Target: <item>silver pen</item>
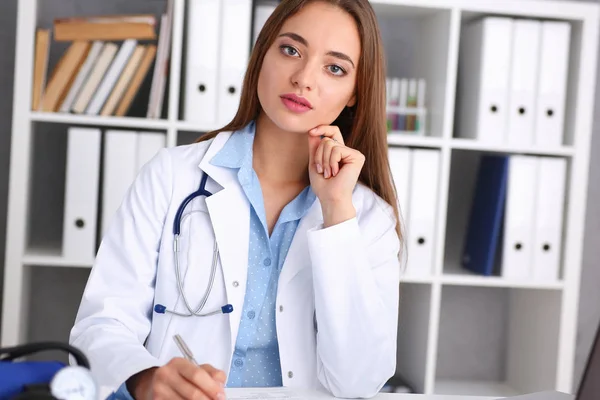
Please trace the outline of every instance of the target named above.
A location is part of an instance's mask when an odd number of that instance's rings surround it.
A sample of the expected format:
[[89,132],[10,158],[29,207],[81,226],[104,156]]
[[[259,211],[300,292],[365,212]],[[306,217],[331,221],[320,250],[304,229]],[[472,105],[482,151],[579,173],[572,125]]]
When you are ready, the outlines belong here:
[[191,351],[183,339],[179,334],[174,334],[173,338],[178,347],[180,351],[186,359],[195,365],[198,366],[198,364],[194,358],[194,357]]

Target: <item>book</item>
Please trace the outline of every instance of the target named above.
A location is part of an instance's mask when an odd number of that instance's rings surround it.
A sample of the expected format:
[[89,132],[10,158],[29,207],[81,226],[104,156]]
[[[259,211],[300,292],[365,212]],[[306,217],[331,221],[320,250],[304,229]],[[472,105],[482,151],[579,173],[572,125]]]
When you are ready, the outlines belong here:
[[91,43],[87,41],[74,41],[60,59],[51,76],[42,101],[42,111],[53,112],[58,109],[67,93],[69,88],[75,77],[77,72],[87,56]]
[[43,92],[46,81],[48,62],[50,44],[51,32],[47,29],[39,29],[36,31],[35,54],[35,60],[33,81],[32,110],[37,111],[40,105]]
[[59,18],[54,20],[54,36],[56,41],[97,40],[113,41],[131,39],[147,39],[151,40],[156,38],[155,28],[156,24],[156,19],[154,15],[148,14],[142,14],[138,15],[118,15],[64,18]]

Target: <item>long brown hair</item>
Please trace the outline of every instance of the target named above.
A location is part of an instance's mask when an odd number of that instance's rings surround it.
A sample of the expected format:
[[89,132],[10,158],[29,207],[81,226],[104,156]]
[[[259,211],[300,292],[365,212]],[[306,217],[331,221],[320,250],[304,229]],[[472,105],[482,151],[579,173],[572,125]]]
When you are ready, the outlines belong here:
[[397,221],[396,230],[402,242],[403,238],[397,202],[397,195],[391,176],[388,158],[386,114],[386,77],[384,52],[376,16],[368,0],[283,0],[276,8],[266,22],[257,39],[249,61],[244,80],[239,108],[231,122],[219,129],[200,136],[196,142],[212,139],[222,131],[236,131],[243,128],[258,116],[261,109],[257,93],[258,80],[264,57],[279,33],[284,22],[312,1],[320,1],[340,7],[355,19],[361,40],[361,56],[358,64],[356,88],[357,102],[352,108],[346,107],[333,124],[340,128],[346,145],[359,151],[365,156],[365,163],[359,177],[360,181],[392,206]]

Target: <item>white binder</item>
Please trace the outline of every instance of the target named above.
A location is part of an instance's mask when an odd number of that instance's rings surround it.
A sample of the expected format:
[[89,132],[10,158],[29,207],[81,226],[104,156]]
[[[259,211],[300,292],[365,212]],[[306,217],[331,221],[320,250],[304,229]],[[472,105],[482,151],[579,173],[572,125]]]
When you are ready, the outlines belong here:
[[409,199],[407,246],[408,250],[408,261],[406,275],[415,276],[427,276],[433,273],[435,227],[436,223],[440,162],[440,150],[434,150],[414,149],[412,153],[411,184]]
[[503,143],[507,124],[507,115],[509,74],[511,62],[512,26],[512,19],[501,17],[486,17],[466,26],[462,35],[462,42],[460,48],[458,89],[459,97],[456,134],[460,137],[476,139],[482,142],[494,144]]
[[[215,123],[217,118],[218,71],[219,49],[223,47],[219,45],[220,25],[220,4],[222,0],[187,1],[189,9],[187,25],[186,76],[184,94],[184,120],[191,122],[209,124]],[[235,45],[230,51],[240,50],[241,42]],[[238,30],[230,27],[232,34]]]
[[[407,224],[408,220],[409,206],[409,198],[411,186],[412,151],[408,148],[394,147],[389,147],[388,152],[390,167],[397,194],[401,226],[403,234],[407,235],[409,228]],[[402,248],[402,267],[406,266],[408,261],[406,249]]]
[[508,279],[529,279],[531,275],[531,267],[533,251],[533,230],[535,211],[537,158],[533,156],[513,155],[509,159],[507,194],[505,208],[501,275]]
[[506,142],[512,145],[529,146],[533,145],[533,133],[535,116],[536,83],[538,71],[540,38],[541,34],[541,22],[533,20],[515,20],[513,23],[512,48],[510,76],[508,114],[508,123],[506,135]]
[[101,130],[92,128],[81,128],[71,127],[68,131],[64,215],[62,255],[65,259],[84,265],[92,262],[96,252],[97,211],[98,203],[99,178],[101,143]]
[[559,268],[561,256],[561,249],[566,178],[566,160],[562,158],[540,157],[538,161],[537,176],[537,185],[534,233],[533,264],[532,279],[536,281],[556,281],[559,277]]
[[251,38],[252,0],[221,0],[222,6],[222,15],[220,35],[221,39],[220,52],[218,108],[218,124],[227,124],[236,114],[240,100],[244,76],[249,59],[250,52]]
[[410,148],[394,147],[389,147],[388,152],[390,167],[396,190],[401,214],[405,220],[408,214],[409,206],[409,196],[411,184],[411,175],[412,157]]
[[546,147],[556,147],[563,144],[563,128],[565,116],[566,89],[568,72],[570,33],[570,23],[563,22],[545,21],[542,25],[540,56],[540,67],[537,85],[537,99],[535,129],[535,142],[537,146]]
[[253,37],[252,42],[254,46],[258,37],[263,27],[268,19],[274,11],[278,5],[278,1],[272,1],[268,2],[263,2],[256,5],[254,12]]
[[149,132],[141,132],[138,134],[137,143],[136,166],[136,173],[149,161],[157,154],[160,149],[166,147],[166,138],[163,133]]
[[127,191],[133,182],[137,171],[137,133],[133,131],[115,130],[108,130],[105,134],[104,156],[103,163],[103,183],[101,217],[101,233],[103,237],[106,233],[109,225],[120,205]]

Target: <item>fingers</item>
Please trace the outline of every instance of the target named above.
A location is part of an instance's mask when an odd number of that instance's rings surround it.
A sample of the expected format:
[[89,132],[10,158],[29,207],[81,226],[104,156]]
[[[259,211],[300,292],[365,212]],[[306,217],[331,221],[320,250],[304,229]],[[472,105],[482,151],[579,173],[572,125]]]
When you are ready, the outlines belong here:
[[320,147],[322,147],[322,155],[323,177],[327,179],[332,176],[331,159],[331,154],[334,147],[336,143],[331,139],[323,139],[322,143]]
[[[155,371],[153,383],[150,390],[150,398],[155,399],[183,399],[192,398],[190,397],[196,389],[193,385],[187,382],[178,374],[176,369],[172,368],[160,368]],[[181,388],[180,390],[176,390],[175,388]]]
[[185,378],[194,385],[202,390],[208,399],[219,400],[224,400],[224,393],[222,384],[225,381],[219,382],[212,377],[207,368],[207,364],[197,367],[189,362],[189,366],[181,369],[183,377]]
[[334,177],[338,174],[339,170],[339,163],[341,162],[342,158],[342,151],[343,147],[341,146],[334,146],[331,151],[329,163],[331,170],[332,176],[335,176]]
[[[169,398],[201,400],[224,400],[225,398],[223,386],[225,381],[224,377],[224,373],[209,365],[197,366],[186,360],[181,358],[174,358],[164,367],[157,370],[155,376],[155,381],[153,385],[152,392],[162,398]],[[169,392],[170,397],[164,397]],[[213,377],[213,375],[217,376],[218,380]]]
[[341,132],[337,126],[325,125],[321,125],[309,131],[309,136],[320,136],[329,138],[333,139],[339,143],[339,144],[344,145],[344,139]]
[[202,367],[205,369],[214,380],[225,385],[226,381],[226,375],[224,371],[220,370],[209,364],[204,364]]

